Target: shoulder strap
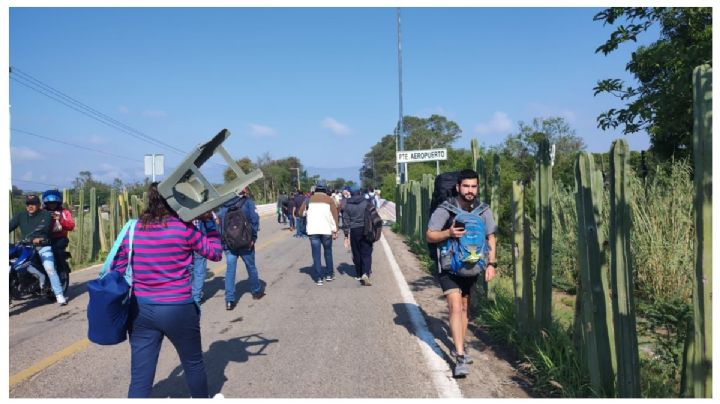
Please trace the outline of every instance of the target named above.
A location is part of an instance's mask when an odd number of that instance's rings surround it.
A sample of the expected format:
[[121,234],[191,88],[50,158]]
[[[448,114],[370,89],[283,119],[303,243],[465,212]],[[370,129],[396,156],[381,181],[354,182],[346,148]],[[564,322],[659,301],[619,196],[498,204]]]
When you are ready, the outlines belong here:
[[484,203],[480,203],[480,205],[473,209],[470,213],[474,215],[476,214],[478,215],[482,215],[482,213],[490,207],[485,203],[483,202]]
[[461,208],[458,207],[446,200],[446,201],[442,202],[438,207],[440,207],[446,210],[452,214],[458,215],[464,212]]
[[125,235],[129,232],[129,243],[128,262],[128,266],[125,273],[125,277],[129,285],[132,285],[132,269],[130,264],[132,256],[132,249],[135,225],[138,221],[135,219],[131,219],[124,225],[114,243],[99,273],[99,278],[104,277],[109,270],[112,264],[112,262],[118,250],[121,245]]

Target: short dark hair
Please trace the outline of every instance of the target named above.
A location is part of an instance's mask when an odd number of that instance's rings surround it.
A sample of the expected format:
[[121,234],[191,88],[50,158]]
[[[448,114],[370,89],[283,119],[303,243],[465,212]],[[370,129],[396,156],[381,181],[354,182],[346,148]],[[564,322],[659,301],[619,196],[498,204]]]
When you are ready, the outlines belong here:
[[475,179],[479,181],[479,176],[477,172],[473,170],[467,169],[463,169],[465,170],[460,171],[458,175],[457,184],[459,185],[461,184],[463,180],[470,179]]

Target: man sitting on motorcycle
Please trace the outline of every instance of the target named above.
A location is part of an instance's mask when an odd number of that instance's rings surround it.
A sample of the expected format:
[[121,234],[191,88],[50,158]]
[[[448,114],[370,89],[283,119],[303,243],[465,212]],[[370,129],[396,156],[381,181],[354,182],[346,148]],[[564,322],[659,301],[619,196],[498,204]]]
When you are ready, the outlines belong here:
[[[10,233],[20,226],[23,240],[31,241],[37,250],[45,270],[48,275],[52,289],[56,297],[57,302],[61,305],[67,304],[67,300],[63,294],[63,289],[55,267],[54,258],[50,241],[50,236],[52,221],[51,214],[47,211],[40,209],[40,198],[36,195],[31,194],[26,196],[26,211],[17,213],[10,221],[9,224]],[[43,275],[40,279],[41,288],[44,286],[45,280]]]
[[75,226],[71,211],[62,207],[62,194],[57,190],[48,190],[42,193],[42,200],[44,209],[50,212],[52,220],[50,239],[55,257],[61,260],[64,259],[65,251],[69,243],[68,232],[73,230]]

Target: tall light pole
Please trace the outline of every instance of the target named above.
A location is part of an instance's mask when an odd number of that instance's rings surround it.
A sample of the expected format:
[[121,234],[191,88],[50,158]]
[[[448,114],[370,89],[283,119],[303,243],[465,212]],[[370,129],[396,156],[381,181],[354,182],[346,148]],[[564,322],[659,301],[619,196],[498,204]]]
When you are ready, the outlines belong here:
[[296,170],[297,172],[297,190],[300,190],[300,179],[299,168],[289,168],[292,170]]
[[[402,90],[402,59],[401,36],[401,22],[400,9],[398,6],[397,11],[397,19],[398,41],[398,65],[399,87],[399,123],[398,132],[399,142],[398,147],[399,151],[404,151],[404,136],[403,113]],[[401,163],[399,169],[400,184],[405,183],[406,170],[407,168],[406,163]]]

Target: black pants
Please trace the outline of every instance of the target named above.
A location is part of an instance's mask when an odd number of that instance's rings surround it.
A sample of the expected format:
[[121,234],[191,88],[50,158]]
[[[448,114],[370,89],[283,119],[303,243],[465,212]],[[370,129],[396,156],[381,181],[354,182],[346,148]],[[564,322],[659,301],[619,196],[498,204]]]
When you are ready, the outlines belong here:
[[350,241],[353,257],[353,261],[356,271],[356,276],[360,277],[362,274],[371,275],[373,244],[364,240],[363,235],[363,227],[350,229]]

